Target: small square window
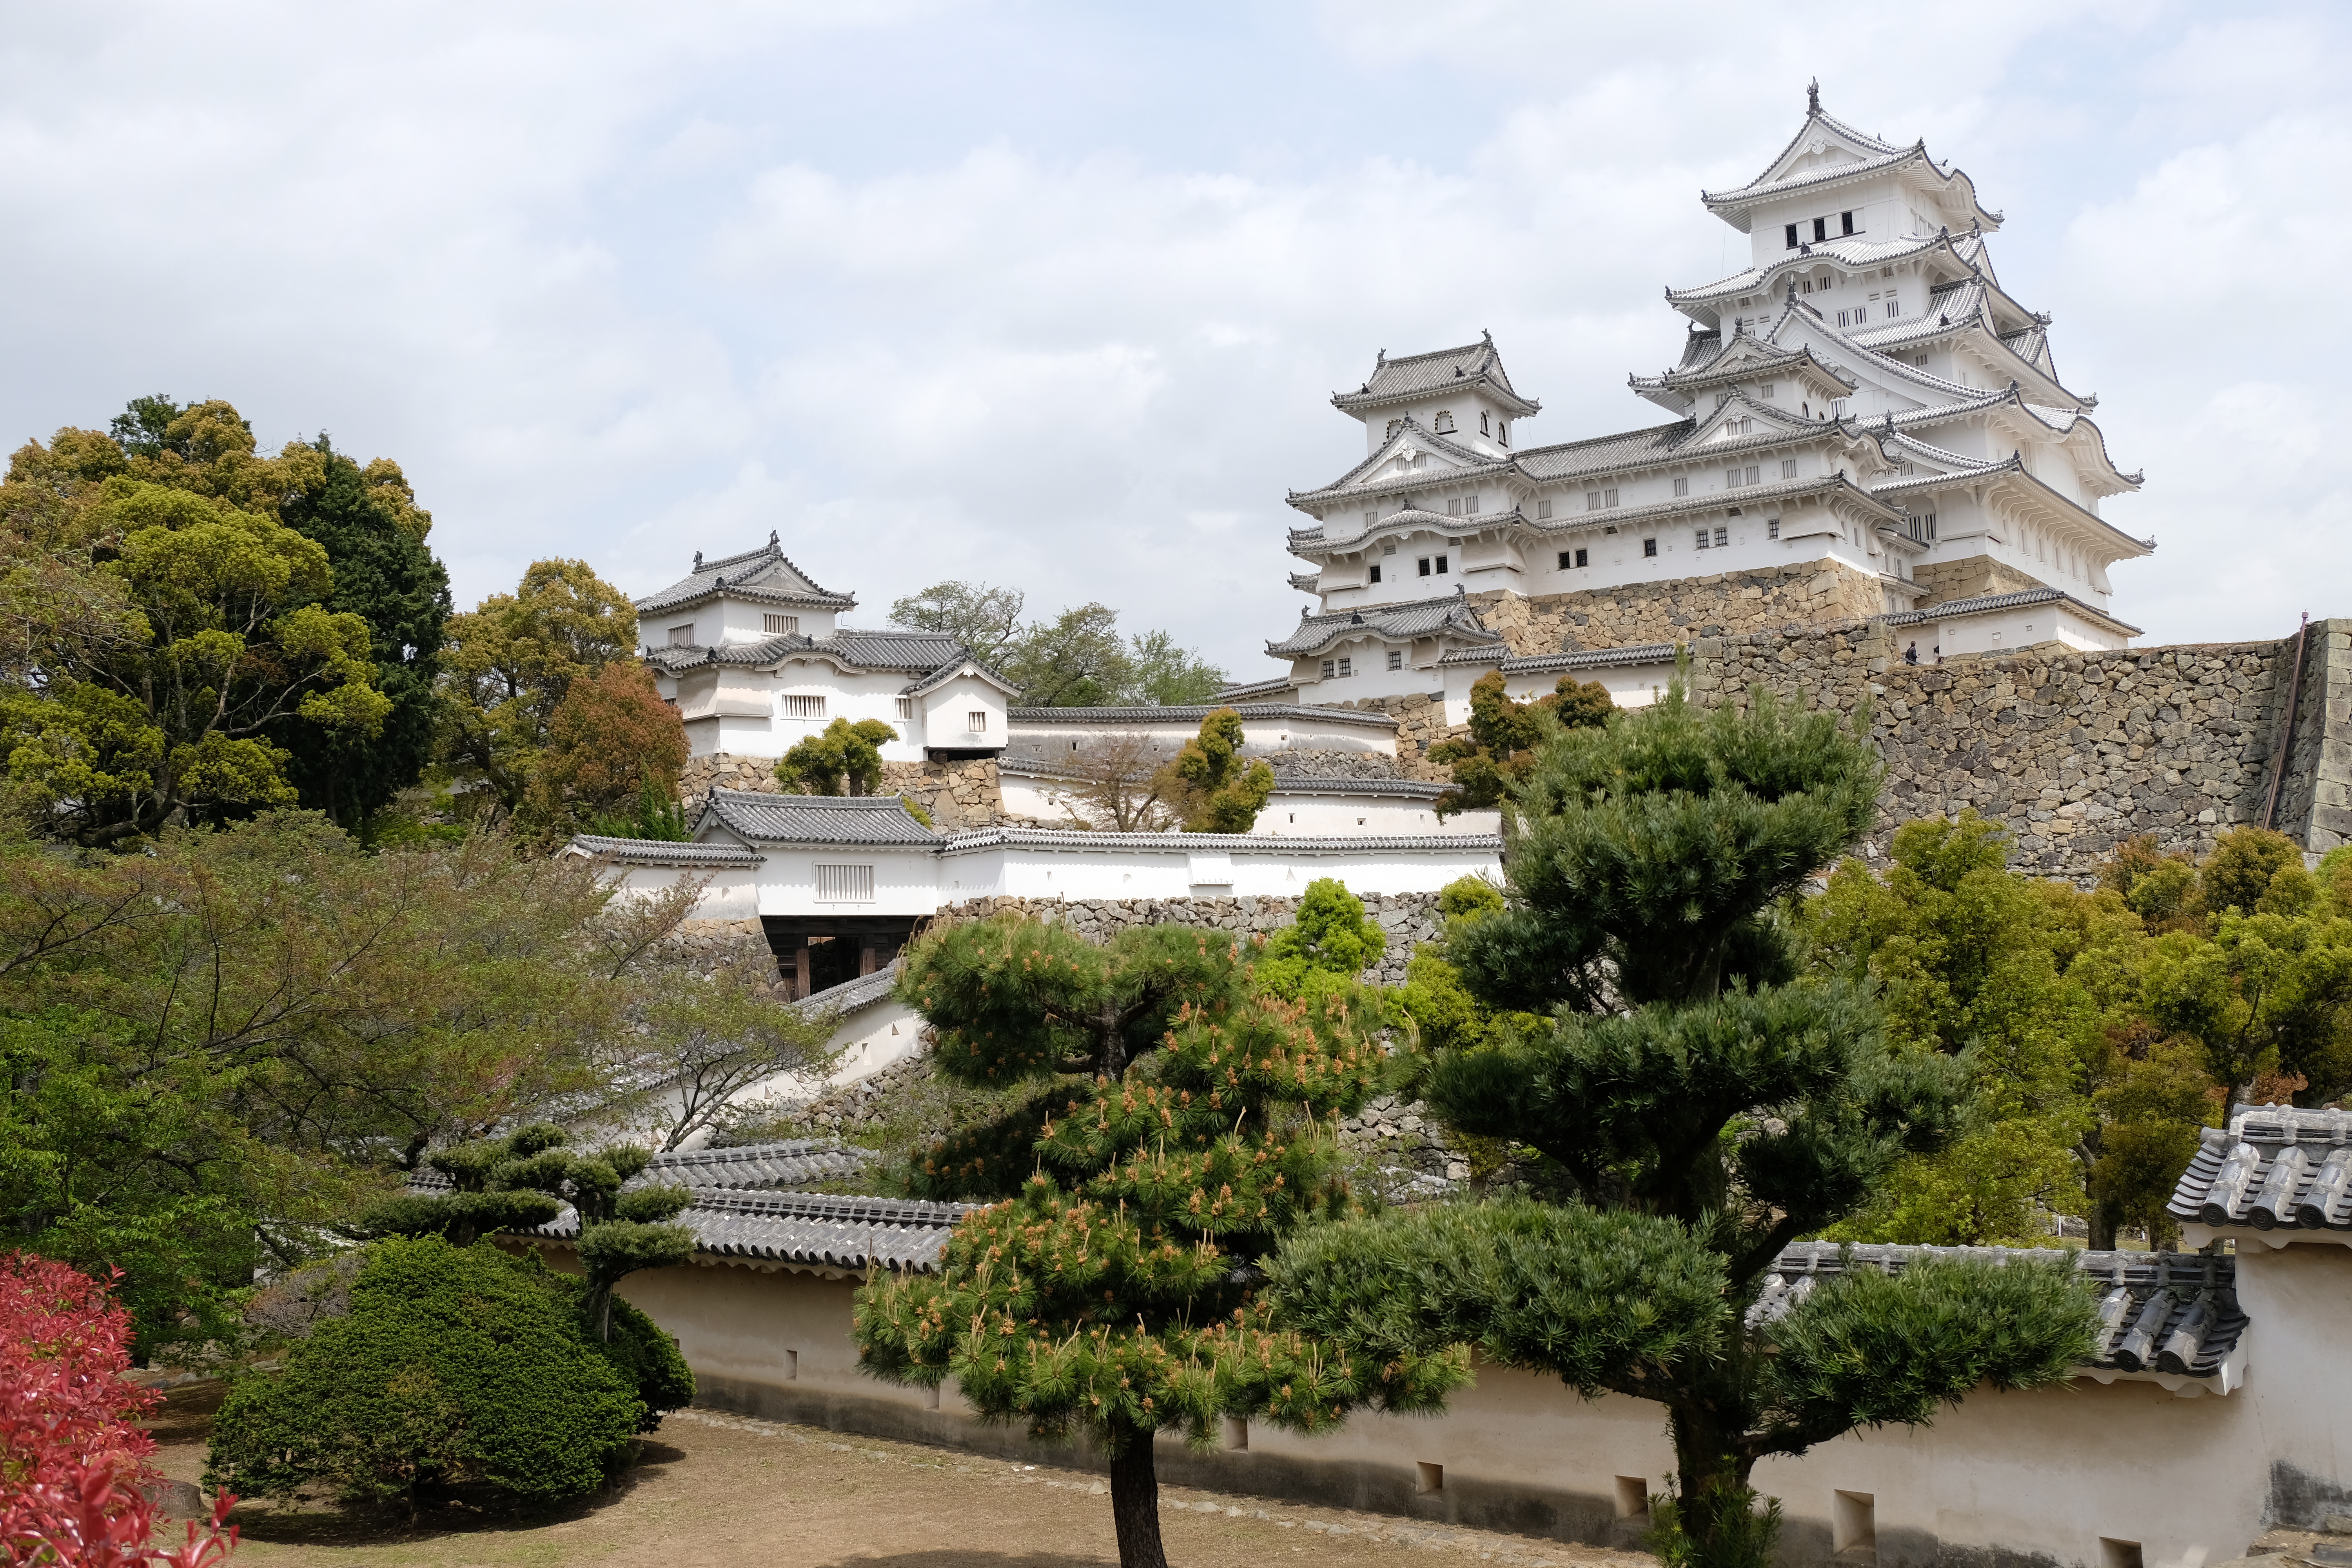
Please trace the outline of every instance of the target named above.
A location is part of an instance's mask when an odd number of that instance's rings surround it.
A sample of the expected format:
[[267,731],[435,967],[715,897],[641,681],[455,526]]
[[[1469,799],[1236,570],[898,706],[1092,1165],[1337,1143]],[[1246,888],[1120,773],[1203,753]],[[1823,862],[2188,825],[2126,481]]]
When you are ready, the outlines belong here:
[[1379,584],[1382,580],[1382,569],[1380,563],[1374,563],[1369,566],[1369,584]]
[[1798,225],[1790,224],[1785,226],[1786,248],[1794,249],[1800,246]]
[[1776,384],[1770,383],[1766,383],[1761,384],[1759,391],[1761,398],[1769,400],[1774,399],[1776,395]]
[[1817,218],[1812,220],[1812,237],[1815,241],[1824,241],[1828,237],[1828,224],[1826,218]]
[[1748,465],[1745,470],[1745,484],[1753,485],[1758,483],[1759,479],[1759,465]]
[[1478,513],[1480,509],[1480,497],[1475,494],[1465,498],[1463,510],[1467,515],[1475,515]]
[[1463,509],[1462,500],[1458,498],[1449,498],[1447,504],[1448,515],[1461,515]]
[[771,613],[763,613],[763,633],[768,635],[787,634],[797,634],[799,630],[797,616]]
[[1602,505],[1601,492],[1598,490],[1593,490],[1586,492],[1586,503],[1588,511],[1601,510]]
[[1589,553],[1588,550],[1580,548],[1574,552],[1574,565],[1578,568],[1585,568],[1589,563]]
[[1643,553],[1645,558],[1654,558],[1658,553],[1658,541],[1654,537],[1643,540]]
[[1851,210],[1841,213],[1842,234],[1850,236],[1856,232],[1854,213]]
[[1768,539],[1778,540],[1780,536],[1780,523],[1779,519],[1775,518],[1767,521]]
[[1362,513],[1363,526],[1368,530],[1377,525],[1380,517],[1376,510],[1367,510]]
[[1432,565],[1430,558],[1417,558],[1417,574],[1425,577],[1432,574]]
[[1702,527],[1695,531],[1695,544],[1697,549],[1704,550],[1708,548],[1710,536],[1707,529]]
[[1619,493],[1618,489],[1612,488],[1604,491],[1604,508],[1616,508],[1620,503]]
[[1685,497],[1688,495],[1689,481],[1687,476],[1678,476],[1673,479],[1673,494],[1676,497]]
[[1352,676],[1352,657],[1343,657],[1338,659],[1338,676],[1341,678],[1349,678]]
[[1436,574],[1446,574],[1448,571],[1448,558],[1443,554],[1434,559],[1434,571]]
[[1785,479],[1791,479],[1797,477],[1797,462],[1795,458],[1782,460],[1780,477]]
[[1546,498],[1538,500],[1537,513],[1538,520],[1549,520],[1553,515],[1553,502],[1551,499]]
[[967,731],[973,733],[985,733],[989,728],[988,721],[989,716],[987,710],[969,710],[967,717]]
[[1335,660],[1329,659],[1325,659],[1320,662],[1320,674],[1321,678],[1328,680],[1335,678],[1337,674],[1337,664]]
[[1725,476],[1725,484],[1727,489],[1738,487],[1740,483],[1740,470],[1736,468],[1726,469]]
[[901,696],[896,699],[898,717],[904,721],[914,718],[914,699],[907,696]]
[[1571,551],[1562,551],[1558,553],[1557,561],[1559,570],[1567,570],[1571,568],[1574,563],[1573,558],[1575,553]]
[[1716,548],[1722,548],[1727,547],[1728,542],[1728,533],[1727,527],[1718,526],[1714,531],[1714,537],[1713,542]]
[[668,645],[674,647],[683,647],[695,646],[695,628],[692,624],[668,627],[667,637]]
[[1386,656],[1386,668],[1391,671],[1402,670],[1403,666],[1403,654],[1402,650],[1390,650]]

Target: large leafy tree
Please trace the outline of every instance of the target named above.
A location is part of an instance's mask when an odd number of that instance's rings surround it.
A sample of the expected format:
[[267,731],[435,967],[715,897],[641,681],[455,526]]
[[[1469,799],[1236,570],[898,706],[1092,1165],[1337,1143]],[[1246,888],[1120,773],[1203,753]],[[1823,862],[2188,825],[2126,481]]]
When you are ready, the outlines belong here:
[[1966,1084],[1951,1058],[1889,1044],[1876,998],[1853,982],[1801,982],[1779,910],[1808,876],[1856,841],[1873,819],[1881,770],[1867,739],[1753,693],[1747,710],[1696,710],[1676,689],[1656,706],[1549,741],[1519,789],[1506,909],[1456,931],[1448,952],[1487,1005],[1549,1013],[1548,1028],[1494,1047],[1443,1053],[1432,1067],[1426,1098],[1451,1126],[1510,1141],[1537,1169],[1545,1195],[1389,1215],[1299,1233],[1272,1269],[1280,1319],[1372,1359],[1469,1342],[1496,1361],[1549,1373],[1589,1395],[1610,1390],[1664,1405],[1675,1449],[1682,1547],[1700,1564],[1760,1563],[1770,1550],[1748,1479],[1759,1458],[1808,1448],[1861,1426],[1920,1422],[1981,1384],[2012,1388],[2058,1380],[2090,1344],[2093,1300],[2063,1268],[1938,1262],[1887,1278],[1855,1270],[1780,1314],[1749,1310],[1780,1249],[1859,1208],[1895,1161],[1948,1138]]
[[896,625],[953,634],[979,658],[1003,670],[1024,689],[1017,705],[1033,707],[1125,705],[1184,706],[1212,701],[1227,679],[1225,672],[1160,629],[1124,637],[1118,632],[1118,612],[1097,603],[1068,608],[1052,618],[1023,623],[1025,597],[1019,590],[947,581],[893,602],[888,617]]
[[1423,1409],[1465,1376],[1465,1360],[1451,1349],[1365,1356],[1316,1345],[1268,1321],[1255,1269],[1282,1237],[1348,1206],[1326,1121],[1358,1108],[1380,1079],[1376,1005],[1361,993],[1330,992],[1291,1002],[1253,987],[1248,950],[1229,934],[1169,928],[1129,929],[1103,947],[1034,921],[1001,920],[938,930],[911,950],[900,989],[938,1029],[940,1070],[973,1086],[1035,1085],[1031,1097],[933,1148],[911,1173],[917,1194],[989,1202],[956,1228],[936,1274],[876,1281],[859,1293],[855,1328],[864,1367],[887,1379],[934,1385],[952,1374],[964,1396],[991,1417],[1024,1420],[1041,1435],[1087,1431],[1110,1454],[1112,1508],[1123,1568],[1163,1568],[1151,1439],[1166,1428],[1205,1442],[1221,1415],[1251,1415],[1305,1431],[1328,1429],[1359,1405]]
[[485,791],[494,816],[509,816],[521,807],[551,742],[550,729],[573,682],[635,658],[638,625],[633,601],[579,560],[548,560],[531,563],[515,593],[490,595],[474,610],[450,617],[442,657],[442,753],[462,782]]
[[549,721],[546,745],[518,814],[519,824],[543,841],[620,816],[649,816],[674,798],[688,749],[678,710],[660,697],[649,669],[635,660],[615,661],[572,681]]
[[279,461],[290,482],[278,511],[282,521],[325,549],[333,582],[328,607],[358,616],[367,625],[377,684],[390,706],[374,735],[329,728],[300,715],[282,721],[277,738],[290,754],[289,774],[305,805],[323,811],[347,829],[357,829],[417,780],[433,756],[438,719],[435,687],[445,624],[452,612],[446,569],[426,546],[431,517],[419,508],[398,466],[381,458],[362,468],[321,437],[307,447],[291,445]]

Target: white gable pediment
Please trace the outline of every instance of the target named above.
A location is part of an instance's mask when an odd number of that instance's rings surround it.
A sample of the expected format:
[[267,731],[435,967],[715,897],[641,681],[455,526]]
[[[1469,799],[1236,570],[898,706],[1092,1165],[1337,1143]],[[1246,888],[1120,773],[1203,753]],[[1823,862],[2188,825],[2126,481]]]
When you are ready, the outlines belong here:
[[1469,466],[1464,458],[1442,448],[1423,433],[1406,430],[1391,440],[1385,451],[1360,470],[1352,483],[1358,488],[1381,487],[1400,482],[1442,477]]

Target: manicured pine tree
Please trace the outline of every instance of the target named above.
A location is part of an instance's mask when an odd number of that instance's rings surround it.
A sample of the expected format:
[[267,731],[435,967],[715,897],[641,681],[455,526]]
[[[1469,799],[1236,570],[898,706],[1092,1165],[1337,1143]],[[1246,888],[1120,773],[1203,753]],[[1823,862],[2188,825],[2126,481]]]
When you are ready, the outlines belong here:
[[1345,1345],[1364,1362],[1472,1343],[1494,1361],[1555,1374],[1589,1397],[1609,1390],[1664,1405],[1675,1449],[1679,1494],[1659,1515],[1667,1556],[1707,1568],[1759,1568],[1769,1557],[1779,1505],[1756,1511],[1752,1466],[1870,1425],[1918,1424],[1981,1384],[2011,1389],[2058,1381],[2089,1347],[2095,1301],[2065,1268],[1948,1262],[1833,1277],[1785,1310],[1759,1306],[1764,1277],[1781,1247],[1856,1210],[1894,1160],[1947,1140],[1961,1110],[1963,1068],[1935,1051],[1891,1052],[1872,993],[1849,982],[1799,983],[1778,912],[1806,878],[1855,843],[1873,821],[1881,773],[1867,738],[1754,693],[1747,710],[1693,709],[1677,686],[1660,704],[1550,740],[1519,788],[1505,910],[1454,931],[1448,954],[1484,1003],[1549,1016],[1540,1032],[1437,1057],[1425,1098],[1454,1129],[1509,1142],[1536,1170],[1535,1196],[1435,1206],[1300,1231],[1270,1267],[1277,1322]]
[[1336,1119],[1356,1110],[1380,1081],[1376,1004],[1360,991],[1328,991],[1289,1001],[1253,987],[1250,948],[1230,934],[1169,928],[1129,929],[1103,947],[1035,921],[1002,919],[938,930],[910,950],[900,989],[937,1029],[939,1070],[976,1086],[1035,1082],[1034,1096],[991,1122],[950,1138],[918,1164],[912,1184],[921,1196],[994,1200],[957,1226],[936,1274],[876,1279],[859,1292],[855,1330],[866,1371],[891,1381],[934,1386],[952,1374],[965,1397],[989,1417],[1023,1419],[1040,1436],[1087,1432],[1108,1452],[1112,1508],[1123,1568],[1161,1568],[1153,1434],[1172,1427],[1204,1444],[1227,1414],[1319,1432],[1358,1406],[1428,1409],[1466,1377],[1466,1356],[1453,1349],[1364,1358],[1275,1327],[1258,1296],[1258,1266],[1282,1237],[1347,1210],[1349,1193],[1335,1173]]

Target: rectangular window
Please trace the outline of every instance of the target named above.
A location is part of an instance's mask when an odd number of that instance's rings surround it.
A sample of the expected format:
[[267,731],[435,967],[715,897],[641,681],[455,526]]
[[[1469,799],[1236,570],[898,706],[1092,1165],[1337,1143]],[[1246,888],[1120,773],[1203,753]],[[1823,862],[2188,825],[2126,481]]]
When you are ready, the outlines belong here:
[[1754,485],[1759,482],[1759,465],[1748,465],[1745,470],[1745,483],[1748,485]]
[[1815,241],[1824,241],[1828,237],[1827,220],[1823,218],[1812,219],[1812,237]]
[[1397,552],[1397,546],[1392,543],[1382,543],[1381,552],[1384,555],[1394,555]]
[[1800,244],[1798,226],[1792,223],[1785,226],[1786,248],[1796,249]]
[[1392,672],[1403,669],[1403,654],[1402,650],[1390,650],[1386,656],[1386,668]]
[[1767,520],[1768,539],[1776,540],[1780,537],[1780,520],[1778,518]]
[[1740,485],[1740,469],[1737,468],[1726,469],[1725,476],[1725,484],[1727,489],[1737,488]]
[[824,695],[788,695],[784,698],[785,716],[789,719],[821,720],[825,717],[826,699]]
[[1728,532],[1727,527],[1718,526],[1714,531],[1714,545],[1717,548],[1727,547],[1728,540],[1727,536]]
[[1562,551],[1558,552],[1557,561],[1558,569],[1564,570],[1571,569],[1574,563],[1574,552],[1570,551]]
[[1770,383],[1765,383],[1760,385],[1759,392],[1762,398],[1768,400],[1775,399],[1776,394],[1776,384]]
[[1337,660],[1338,669],[1337,673],[1339,678],[1349,678],[1352,676],[1352,657],[1341,657]]
[[1655,557],[1658,553],[1658,541],[1654,537],[1643,540],[1643,553],[1645,558]]
[[1587,510],[1596,510],[1601,509],[1601,492],[1598,490],[1592,490],[1586,493]]
[[1447,504],[1448,515],[1461,515],[1463,509],[1462,500],[1458,498],[1449,498]]
[[1369,568],[1369,584],[1379,584],[1382,580],[1382,569],[1381,564],[1373,562]]
[[763,613],[763,632],[768,635],[787,634],[797,634],[799,630],[797,616],[772,613]]
[[985,733],[988,729],[988,710],[968,710],[967,719],[967,731],[973,733]]
[[1841,328],[1847,327],[1850,323],[1850,312],[1846,310],[1840,310],[1837,315],[1837,325]]
[[914,716],[914,699],[907,696],[901,696],[896,699],[898,717],[902,721],[911,721]]
[[1337,673],[1336,660],[1325,659],[1320,662],[1320,674],[1321,678],[1328,680],[1335,678]]
[[1676,477],[1673,481],[1673,494],[1677,497],[1685,497],[1688,495],[1688,486],[1689,482],[1687,477]]
[[820,903],[862,903],[874,901],[874,868],[870,865],[819,865],[814,868],[816,879],[815,900]]
[[1365,510],[1362,515],[1364,527],[1369,530],[1376,525],[1379,520],[1379,513],[1375,510]]
[[1538,520],[1549,520],[1553,515],[1553,500],[1547,498],[1538,500]]
[[1841,212],[1842,234],[1849,236],[1856,233],[1854,213],[1851,211]]
[[1604,491],[1604,507],[1609,508],[1616,508],[1620,503],[1618,489],[1612,488]]
[[1704,550],[1709,547],[1709,531],[1703,527],[1695,530],[1695,542],[1697,549]]
[[1417,575],[1424,577],[1432,575],[1432,566],[1430,558],[1417,558]]
[[695,629],[692,624],[668,627],[667,637],[668,645],[674,647],[694,646]]
[[1575,558],[1574,564],[1577,568],[1585,568],[1589,563],[1589,552],[1585,549],[1580,548],[1574,552]]
[[1464,510],[1466,515],[1476,515],[1480,509],[1480,498],[1474,494],[1465,499],[1464,505]]
[[1797,477],[1797,462],[1795,458],[1782,460],[1780,477],[1785,479],[1791,479]]
[[1448,571],[1448,558],[1443,554],[1434,559],[1434,571],[1436,574],[1446,574]]

